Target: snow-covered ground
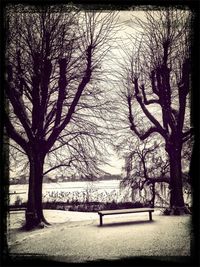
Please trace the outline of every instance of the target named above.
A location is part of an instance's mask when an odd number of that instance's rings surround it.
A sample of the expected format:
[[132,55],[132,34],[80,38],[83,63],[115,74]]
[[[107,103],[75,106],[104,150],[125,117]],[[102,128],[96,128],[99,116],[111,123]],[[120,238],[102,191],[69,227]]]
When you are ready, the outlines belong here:
[[[94,212],[81,212],[67,211],[57,210],[53,210],[47,209],[49,210],[44,210],[44,215],[48,222],[52,224],[52,225],[62,223],[73,221],[80,221],[89,220],[98,219],[98,214]],[[16,229],[20,228],[23,224],[25,219],[25,212],[23,211],[11,211],[8,215],[8,220],[7,218],[8,225],[8,229]]]
[[11,254],[16,253],[20,255],[24,255],[28,253],[50,256],[52,260],[68,262],[76,262],[93,261],[101,259],[105,259],[109,260],[129,257],[134,256],[190,256],[191,230],[190,215],[180,216],[162,216],[159,209],[153,213],[153,222],[148,221],[148,213],[107,216],[104,217],[104,223],[103,227],[99,227],[99,217],[97,213],[89,213],[64,211],[44,210],[45,218],[53,225],[43,229],[26,232],[19,230],[19,227],[24,220],[24,212],[10,213],[10,227],[8,233],[8,242]]

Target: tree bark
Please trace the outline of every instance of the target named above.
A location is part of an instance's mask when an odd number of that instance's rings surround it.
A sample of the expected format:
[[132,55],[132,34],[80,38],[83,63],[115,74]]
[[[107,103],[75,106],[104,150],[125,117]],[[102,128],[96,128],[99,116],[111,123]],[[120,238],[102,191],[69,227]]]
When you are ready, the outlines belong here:
[[43,224],[48,224],[48,223],[44,217],[43,213],[42,204],[42,191],[43,173],[44,157],[41,153],[31,152],[29,156],[30,168],[29,183],[28,198],[26,214],[26,219],[25,228],[27,229],[31,229],[37,227],[42,227],[45,225]]
[[151,202],[151,207],[154,208],[155,204],[155,183],[152,183],[152,198],[150,202]]
[[175,214],[178,215],[184,213],[185,206],[184,201],[182,187],[183,187],[182,182],[182,175],[181,156],[181,152],[182,148],[181,145],[177,144],[177,142],[174,142],[170,144],[167,144],[167,151],[169,156],[170,168],[170,206],[171,214]]

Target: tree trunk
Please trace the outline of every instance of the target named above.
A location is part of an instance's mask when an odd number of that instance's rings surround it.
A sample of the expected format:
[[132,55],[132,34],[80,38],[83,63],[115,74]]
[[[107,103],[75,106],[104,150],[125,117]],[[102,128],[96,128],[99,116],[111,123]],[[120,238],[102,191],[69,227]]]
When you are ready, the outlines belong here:
[[44,223],[48,224],[44,217],[43,213],[42,204],[42,190],[43,174],[44,156],[39,154],[40,153],[33,153],[29,156],[30,168],[29,183],[28,200],[27,204],[26,217],[25,228],[27,229],[31,229],[37,227],[44,227]]
[[152,198],[150,202],[151,202],[151,207],[154,208],[155,204],[155,183],[152,183]]
[[131,200],[134,204],[135,200],[135,192],[133,191],[135,191],[133,187],[131,187]]
[[181,157],[181,146],[177,144],[174,143],[169,146],[167,151],[169,156],[170,168],[170,213],[172,214],[179,215],[185,213],[185,207],[182,188],[182,176]]

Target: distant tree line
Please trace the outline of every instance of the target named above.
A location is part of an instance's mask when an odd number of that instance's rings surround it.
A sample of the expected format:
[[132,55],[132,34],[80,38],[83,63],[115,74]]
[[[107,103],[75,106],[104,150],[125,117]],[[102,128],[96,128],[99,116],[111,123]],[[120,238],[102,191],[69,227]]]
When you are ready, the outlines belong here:
[[[75,181],[73,182],[80,181],[91,181],[114,180],[120,180],[123,178],[119,175],[107,174],[104,175],[99,177],[87,177],[75,176],[65,177],[64,175],[58,176],[54,177],[56,178],[49,177],[51,176],[45,175],[43,178],[43,183],[51,183],[64,182]],[[14,177],[10,179],[10,185],[21,184],[28,184],[29,180],[29,177],[24,175],[22,175],[18,177]]]

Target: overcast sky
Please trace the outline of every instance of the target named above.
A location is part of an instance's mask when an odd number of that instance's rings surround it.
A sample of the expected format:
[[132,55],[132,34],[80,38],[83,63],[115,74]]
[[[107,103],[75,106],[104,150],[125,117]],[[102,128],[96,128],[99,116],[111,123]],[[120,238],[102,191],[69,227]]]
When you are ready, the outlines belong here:
[[[133,23],[132,20],[134,20],[134,16],[139,17],[137,18],[143,19],[144,17],[144,11],[120,11],[119,14],[119,18],[118,20],[119,24],[123,24],[122,25],[121,29],[117,32],[116,37],[122,40],[125,45],[125,51],[127,48],[127,52],[131,48],[127,46],[129,42],[127,37],[131,34],[132,35],[136,34],[136,32],[133,27]],[[115,152],[111,149],[109,150],[112,152],[112,156],[109,157],[109,161],[108,163],[112,166],[102,166],[102,169],[112,174],[121,174],[122,170],[122,168],[124,165],[124,159],[120,159]],[[120,59],[123,55],[123,54],[120,47],[119,48],[115,48],[112,52],[113,53],[115,58]],[[113,64],[113,63],[114,62],[110,63]]]

